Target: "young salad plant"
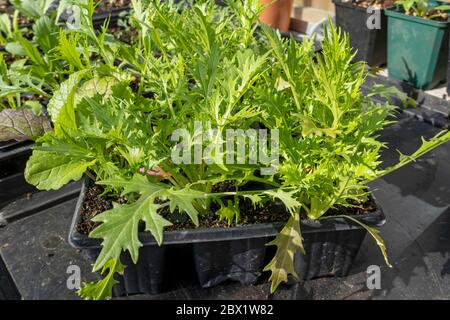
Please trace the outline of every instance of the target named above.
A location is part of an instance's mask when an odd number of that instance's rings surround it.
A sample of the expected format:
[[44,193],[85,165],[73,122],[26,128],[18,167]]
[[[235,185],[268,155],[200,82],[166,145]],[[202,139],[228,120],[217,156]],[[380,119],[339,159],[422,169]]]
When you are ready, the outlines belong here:
[[[380,86],[363,95],[360,89],[368,74],[364,63],[354,63],[348,37],[332,25],[328,27],[321,54],[315,52],[312,39],[299,44],[293,39],[282,39],[280,34],[258,23],[259,2],[251,0],[228,0],[227,6],[219,7],[211,0],[191,2],[185,7],[169,2],[132,0],[133,14],[129,22],[138,34],[133,45],[91,34],[89,17],[82,21],[80,36],[96,37],[97,51],[103,62],[75,72],[63,83],[53,98],[51,114],[55,129],[38,139],[25,171],[26,180],[42,190],[56,189],[87,174],[111,196],[125,196],[127,201],[93,218],[99,225],[90,233],[90,237],[103,239],[102,249],[92,269],[105,275],[99,282],[84,284],[79,293],[83,298],[100,299],[111,297],[115,274],[125,271],[119,257],[127,250],[136,264],[139,249],[138,226],[141,222],[161,246],[164,241],[164,228],[172,224],[170,213],[186,214],[196,226],[211,211],[230,224],[239,223],[242,203],[249,202],[260,209],[273,202],[282,203],[289,218],[272,244],[277,246],[276,254],[265,270],[271,272],[272,292],[291,275],[296,276],[293,265],[294,253],[303,251],[300,218],[327,219],[331,208],[359,206],[369,198],[367,183],[412,161],[450,139],[450,132],[443,132],[426,142],[411,156],[401,156],[398,165],[381,170],[380,152],[386,146],[378,140],[378,133],[389,123],[395,107],[375,102],[370,97],[384,93]],[[235,161],[236,151],[222,149],[226,129],[245,131],[256,127],[279,133],[278,157],[266,162],[270,174],[262,174],[261,164],[251,162],[248,154],[240,161]],[[209,151],[187,157],[192,161],[178,162],[173,157],[179,150],[173,138],[180,128],[187,132],[182,141],[185,149]],[[362,225],[375,238],[388,264],[386,248],[377,230]],[[220,192],[217,187],[230,182],[233,187]],[[254,140],[248,139],[242,145],[250,150]],[[214,128],[205,139],[201,131]]]
[[[107,22],[101,30],[95,30],[92,21],[95,7],[92,0],[74,0],[69,2],[73,6],[78,6],[79,12],[83,13],[79,18],[84,22],[79,29],[64,28],[58,22],[58,15],[54,13],[48,17],[46,14],[52,1],[13,1],[16,10],[13,20],[6,14],[0,15],[0,42],[4,47],[5,52],[0,54],[0,142],[13,139],[20,141],[30,139],[34,140],[52,128],[47,117],[42,114],[43,105],[41,99],[45,102],[50,99],[46,107],[52,121],[56,120],[54,114],[66,100],[69,91],[80,75],[91,69],[92,64],[113,65],[114,61],[113,54],[116,49],[115,40],[107,36]],[[19,12],[33,22],[31,28],[21,28],[16,20]],[[62,1],[58,9],[59,13],[68,5],[68,1]]]
[[447,20],[449,16],[445,11],[450,11],[450,5],[446,4],[440,4],[439,6],[437,1],[417,0],[396,0],[395,4],[402,6],[403,10],[406,14],[433,20],[434,19]]

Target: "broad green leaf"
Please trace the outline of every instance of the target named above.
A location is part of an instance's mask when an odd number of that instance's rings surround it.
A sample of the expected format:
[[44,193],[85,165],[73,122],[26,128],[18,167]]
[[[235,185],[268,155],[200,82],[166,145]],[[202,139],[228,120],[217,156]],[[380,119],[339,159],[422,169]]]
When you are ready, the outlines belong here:
[[23,14],[30,18],[37,19],[45,15],[54,1],[55,0],[10,0],[14,7],[18,10]]
[[84,159],[74,159],[63,153],[57,153],[38,150],[33,150],[33,152],[27,163],[25,171],[25,177],[26,181],[41,190],[56,190],[73,180],[78,181],[85,172],[87,168],[94,164],[97,161],[88,158]]
[[22,141],[30,139],[35,140],[47,132],[52,130],[49,120],[46,116],[37,116],[33,111],[26,109],[20,109],[16,110],[6,109],[0,112],[0,141],[6,141],[11,140]]
[[77,92],[77,96],[76,97],[77,101],[85,97],[93,97],[98,94],[99,95],[108,97],[112,95],[114,86],[119,83],[117,79],[111,76],[106,76],[108,77],[95,78],[87,81],[83,83],[80,87]]
[[75,112],[75,87],[69,93],[65,102],[60,109],[55,122],[55,133],[59,135],[63,134],[63,132],[75,132],[78,128],[76,123]]
[[60,110],[66,102],[71,92],[77,88],[81,78],[88,72],[84,70],[80,71],[74,73],[70,75],[68,79],[61,83],[59,89],[55,91],[54,95],[50,100],[47,106],[47,109],[53,123],[55,123],[58,117]]
[[21,44],[17,42],[8,42],[5,47],[6,51],[14,55],[20,56],[24,56],[26,55],[26,51],[25,50]]
[[271,283],[271,292],[274,292],[281,282],[287,282],[288,278],[288,275],[292,275],[298,279],[298,276],[294,269],[294,258],[296,253],[299,252],[305,254],[303,246],[303,240],[300,229],[300,217],[299,213],[292,215],[284,227],[274,240],[266,245],[273,245],[277,246],[276,254],[269,264],[264,269],[264,271],[270,271],[271,275],[269,280]]

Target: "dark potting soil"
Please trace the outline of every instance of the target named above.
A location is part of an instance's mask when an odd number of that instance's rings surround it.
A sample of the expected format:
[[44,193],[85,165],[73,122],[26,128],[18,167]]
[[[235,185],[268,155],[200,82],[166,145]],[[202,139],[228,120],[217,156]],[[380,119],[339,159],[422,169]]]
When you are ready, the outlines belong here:
[[[0,0],[0,14],[7,13],[12,21],[13,17],[15,9],[9,2],[8,0]],[[18,20],[18,24],[21,25],[28,24],[31,22],[28,18],[23,16],[20,14],[19,13]]]
[[77,231],[82,234],[88,234],[96,227],[101,223],[92,221],[92,218],[101,213],[105,211],[109,210],[113,208],[113,202],[121,203],[121,204],[126,202],[126,198],[122,197],[117,198],[110,197],[106,195],[103,195],[104,191],[103,187],[96,185],[91,185],[86,192],[84,201],[82,205],[81,212],[81,219],[77,227]]
[[[99,4],[95,9],[95,13],[109,12],[109,11],[117,9],[126,9],[131,7],[131,0],[102,0]],[[10,17],[12,19],[15,11],[14,7],[10,4],[8,0],[0,0],[0,14],[7,13]],[[30,19],[20,14],[19,13],[18,20],[19,25],[27,25],[33,22]]]
[[[393,6],[396,0],[342,0],[342,3],[346,3],[355,5],[360,7],[369,8],[367,7],[382,9],[388,8]],[[431,16],[435,16],[432,20],[439,21],[446,21],[450,18],[449,14],[439,10],[431,10],[426,13],[424,19],[430,19]],[[408,12],[404,14],[412,16],[417,16],[417,14],[413,9]]]
[[117,39],[127,44],[131,45],[135,43],[137,39],[138,35],[138,33],[137,29],[130,27],[125,28],[121,27],[109,27],[108,29],[108,33],[112,35]]
[[0,47],[0,52],[4,53],[3,54],[3,59],[7,66],[10,66],[15,60],[16,62],[16,58],[15,56],[11,54],[6,51],[5,47],[1,46]]
[[[431,11],[427,12],[423,18],[426,19],[430,19],[430,17],[434,16],[431,20],[444,22],[448,20],[450,16],[449,15],[448,13],[443,12],[439,10],[429,10]],[[411,9],[410,11],[406,13],[406,15],[415,16],[417,16],[417,13]]]
[[131,5],[131,0],[104,0],[99,3],[95,10],[95,13],[99,13],[116,9],[123,8],[129,8]]
[[[19,98],[21,99],[21,103],[24,103],[28,101],[35,101],[39,102],[42,106],[47,106],[49,99],[49,98],[39,95],[40,96],[32,95],[28,95],[24,94]],[[8,99],[6,98],[2,98],[0,101],[4,104],[8,106],[9,104]]]
[[[92,185],[86,191],[85,198],[81,210],[81,219],[77,226],[77,231],[82,234],[87,235],[100,223],[92,221],[92,218],[105,211],[113,208],[113,202],[124,204],[128,200],[124,197],[115,197],[103,194],[104,190],[102,186]],[[280,203],[273,202],[268,203],[261,207],[255,207],[249,199],[240,200],[239,207],[239,225],[248,225],[262,223],[268,223],[285,222],[289,219],[289,214]],[[228,224],[227,220],[220,220],[219,216],[214,213],[220,208],[213,204],[210,211],[199,219],[199,227],[195,226],[186,214],[181,214],[176,211],[172,214],[166,206],[159,213],[174,224],[164,229],[167,231],[184,230],[199,228],[212,228],[216,227],[225,228],[235,227],[237,223]],[[329,211],[328,215],[361,215],[373,212],[377,210],[377,206],[373,198],[369,197],[368,201],[359,206],[355,203],[350,203],[356,206],[352,207],[337,206]],[[213,192],[220,192],[235,191],[235,186],[233,181],[226,181],[213,187]],[[301,218],[306,220],[306,215]]]

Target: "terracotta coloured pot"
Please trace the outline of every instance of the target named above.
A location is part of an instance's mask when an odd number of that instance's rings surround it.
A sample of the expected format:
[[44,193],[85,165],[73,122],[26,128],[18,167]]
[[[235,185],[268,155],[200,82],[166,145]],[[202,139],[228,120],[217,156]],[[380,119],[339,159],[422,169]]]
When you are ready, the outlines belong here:
[[265,9],[260,16],[260,21],[266,24],[281,31],[288,31],[289,29],[291,13],[293,2],[293,0],[260,0]]

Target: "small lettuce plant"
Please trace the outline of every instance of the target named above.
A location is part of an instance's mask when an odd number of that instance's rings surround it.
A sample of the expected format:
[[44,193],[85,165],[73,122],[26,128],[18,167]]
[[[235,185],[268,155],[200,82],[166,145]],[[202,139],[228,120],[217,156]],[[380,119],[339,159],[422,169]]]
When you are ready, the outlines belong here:
[[[12,18],[6,13],[0,15],[0,94],[0,141],[15,140],[19,141],[28,140],[35,140],[52,129],[51,122],[43,108],[47,108],[52,121],[55,120],[53,114],[55,109],[59,109],[64,102],[62,94],[77,75],[91,68],[95,64],[110,65],[114,64],[115,40],[108,33],[108,22],[99,30],[95,30],[92,20],[95,9],[94,1],[80,0],[68,0],[60,1],[58,7],[52,13],[50,8],[53,1],[15,0],[10,3],[16,8]],[[75,6],[79,9],[73,11],[83,13],[79,18],[83,22],[76,28],[61,21],[60,17],[70,6]],[[18,21],[19,15],[27,18],[32,23],[26,27],[20,25]],[[52,98],[47,106],[46,102]]]
[[394,3],[401,6],[405,14],[420,17],[420,18],[429,19],[447,20],[449,16],[447,12],[450,11],[450,5],[446,4],[440,4],[436,1],[418,0],[398,0]]

